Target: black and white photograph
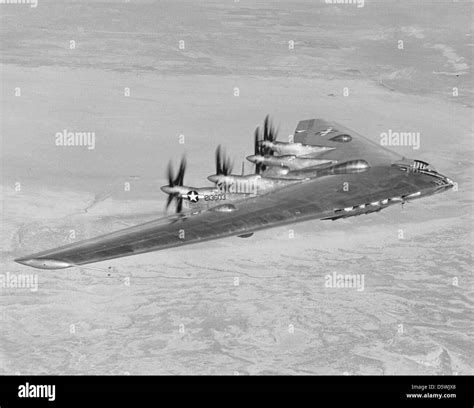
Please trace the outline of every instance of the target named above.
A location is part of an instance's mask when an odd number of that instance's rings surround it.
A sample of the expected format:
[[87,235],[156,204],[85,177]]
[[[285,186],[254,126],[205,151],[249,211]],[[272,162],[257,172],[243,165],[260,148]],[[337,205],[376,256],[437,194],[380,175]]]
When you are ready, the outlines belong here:
[[23,381],[22,376],[296,376],[413,376],[413,384],[402,398],[456,399],[455,389],[449,385],[430,390],[416,382],[416,376],[470,376],[474,375],[473,208],[473,3],[469,0],[202,0],[0,0],[1,120],[0,375],[18,377],[17,398],[55,400],[59,391]]

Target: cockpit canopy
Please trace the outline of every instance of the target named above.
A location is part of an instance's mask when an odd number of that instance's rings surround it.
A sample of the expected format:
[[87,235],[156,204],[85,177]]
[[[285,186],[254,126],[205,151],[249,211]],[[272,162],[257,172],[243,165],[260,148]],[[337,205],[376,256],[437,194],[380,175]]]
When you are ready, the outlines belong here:
[[416,170],[421,170],[432,171],[436,172],[436,169],[428,163],[420,160],[414,160],[413,163],[413,168]]
[[402,159],[402,160],[395,162],[394,165],[399,166],[401,170],[406,171],[420,171],[437,172],[437,170],[432,166],[428,163],[420,160]]

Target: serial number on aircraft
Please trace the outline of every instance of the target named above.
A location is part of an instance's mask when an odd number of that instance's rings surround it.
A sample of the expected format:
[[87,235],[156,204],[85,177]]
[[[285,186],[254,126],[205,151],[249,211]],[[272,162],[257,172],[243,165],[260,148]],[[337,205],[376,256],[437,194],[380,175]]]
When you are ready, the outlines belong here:
[[204,198],[205,201],[213,201],[222,200],[226,200],[226,194],[215,194],[211,195],[205,195]]

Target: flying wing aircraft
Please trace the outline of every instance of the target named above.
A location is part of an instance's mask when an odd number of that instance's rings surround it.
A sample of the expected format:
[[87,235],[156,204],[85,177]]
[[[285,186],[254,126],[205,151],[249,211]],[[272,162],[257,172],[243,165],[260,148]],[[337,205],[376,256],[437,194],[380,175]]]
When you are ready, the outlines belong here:
[[[265,189],[261,194],[227,202],[205,209],[196,208],[140,225],[65,246],[26,256],[15,260],[22,264],[41,269],[59,269],[83,265],[96,262],[233,236],[247,237],[258,230],[315,219],[333,220],[380,211],[388,206],[441,192],[453,187],[453,181],[439,173],[431,166],[423,161],[406,159],[391,151],[336,123],[318,119],[300,121],[294,134],[294,141],[303,145],[330,147],[324,157],[337,163],[321,169],[304,169],[286,172],[281,178],[291,182],[274,184],[274,188]],[[272,166],[261,173],[264,179],[267,172],[271,174]],[[348,183],[349,189],[343,188],[344,183]]]

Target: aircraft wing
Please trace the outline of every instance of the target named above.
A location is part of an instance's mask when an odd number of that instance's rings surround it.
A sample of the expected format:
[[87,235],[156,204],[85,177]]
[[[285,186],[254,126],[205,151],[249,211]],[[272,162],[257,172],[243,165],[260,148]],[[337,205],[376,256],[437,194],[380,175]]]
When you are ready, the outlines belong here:
[[[314,219],[338,219],[378,211],[390,205],[443,191],[453,186],[452,181],[436,172],[410,171],[392,163],[401,157],[335,123],[315,119],[300,122],[295,133],[295,141],[310,144],[333,146],[337,148],[324,156],[341,162],[359,159],[366,160],[371,167],[360,173],[332,174],[286,185],[259,195],[236,201],[224,201],[215,207],[190,211],[65,246],[16,259],[20,263],[41,269],[60,269],[175,247],[232,236],[246,235],[259,230]],[[339,135],[349,135],[351,140],[341,141],[333,138]],[[343,189],[344,183],[349,183],[350,189]],[[329,128],[333,130],[324,134]]]
[[[395,197],[402,197],[433,188],[429,180],[417,180],[414,174],[403,173],[391,166],[374,168],[365,173],[329,176],[291,185],[269,193],[205,210],[197,214],[187,213],[182,216],[169,217],[62,247],[27,256],[15,261],[26,265],[44,269],[58,269],[81,265],[127,256],[237,235],[242,235],[263,229],[311,219],[335,218],[377,211],[385,205],[348,210],[353,207]],[[344,182],[349,182],[351,187],[348,192],[343,192],[341,187]],[[395,203],[387,200],[386,206]]]
[[363,159],[368,161],[372,166],[390,163],[404,158],[397,154],[375,142],[335,122],[321,119],[301,120],[298,124],[294,134],[294,141],[297,142],[310,145],[320,145],[329,147],[333,147],[336,149],[324,154],[322,158],[327,159],[336,160],[340,162],[357,159]]

